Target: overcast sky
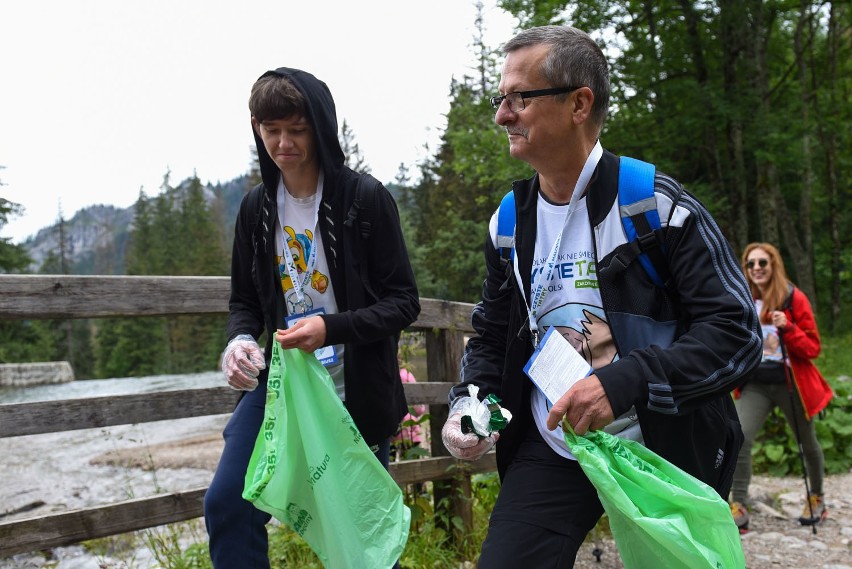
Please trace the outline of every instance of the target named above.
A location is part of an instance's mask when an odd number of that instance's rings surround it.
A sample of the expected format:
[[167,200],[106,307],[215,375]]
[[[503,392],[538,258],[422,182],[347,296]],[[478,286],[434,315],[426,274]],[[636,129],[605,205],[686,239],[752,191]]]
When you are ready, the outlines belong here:
[[[327,83],[336,101],[339,122],[346,120],[367,163],[381,181],[393,181],[401,162],[412,167],[435,151],[449,106],[449,86],[452,78],[473,73],[475,0],[316,0],[312,1],[208,0],[24,0],[2,3],[0,15],[0,196],[25,207],[24,215],[12,218],[0,233],[18,243],[57,221],[60,209],[67,220],[83,207],[96,204],[132,206],[142,188],[149,197],[158,194],[167,170],[173,185],[196,173],[202,182],[225,182],[249,171],[252,144],[247,102],[252,82],[267,69],[285,66],[306,69]],[[495,48],[512,36],[514,20],[494,6],[495,0],[484,0],[486,43]]]

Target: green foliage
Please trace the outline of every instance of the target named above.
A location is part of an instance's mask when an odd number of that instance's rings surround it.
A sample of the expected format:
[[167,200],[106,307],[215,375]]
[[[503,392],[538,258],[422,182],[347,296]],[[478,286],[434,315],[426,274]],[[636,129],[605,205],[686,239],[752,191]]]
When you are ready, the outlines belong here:
[[104,557],[125,558],[135,555],[136,541],[136,535],[132,533],[110,536],[84,541],[82,544],[84,548],[97,557]]
[[843,376],[847,377],[852,376],[852,333],[847,333],[842,335],[829,335],[821,337],[821,352],[818,358],[814,362],[820,370],[823,375],[830,380],[838,380]]
[[[412,509],[412,524],[409,537],[400,559],[401,569],[433,569],[460,566],[464,561],[476,562],[488,528],[488,521],[499,491],[499,480],[496,472],[473,475],[471,482],[473,513],[473,531],[468,534],[458,534],[458,546],[453,545],[453,539],[443,527],[460,528],[460,520],[438,520],[432,506],[431,483],[423,483],[416,495],[406,495],[406,504]],[[163,568],[172,569],[208,569],[212,566],[207,553],[205,536],[182,524],[176,524],[155,533],[146,532],[145,542]],[[268,527],[270,564],[273,569],[296,567],[307,569],[323,569],[321,563],[307,544],[300,536],[285,525],[273,520]]]
[[212,569],[212,562],[209,555],[208,547],[206,542],[200,542],[196,543],[192,543],[187,546],[177,545],[183,547],[176,549],[162,549],[157,559],[159,560],[160,556],[164,556],[165,561],[160,561],[160,564],[163,569]]
[[102,378],[136,377],[168,373],[169,369],[167,358],[169,353],[164,347],[167,321],[162,318],[152,317],[142,318],[113,318],[100,320],[96,325],[95,340],[95,352],[96,356],[95,377]]
[[355,141],[355,137],[353,132],[345,119],[342,122],[340,134],[341,148],[345,157],[345,164],[352,169],[358,172],[367,173],[371,173],[371,169],[367,163],[360,149],[359,144]]
[[499,0],[497,4],[502,9],[515,15],[519,19],[519,28],[525,28],[561,22],[560,14],[564,11],[567,2],[560,0]]
[[305,541],[295,532],[284,525],[274,523],[269,529],[269,554],[270,564],[273,569],[295,567],[310,569],[323,569],[323,565]]
[[[75,379],[84,379],[92,377],[94,372],[91,324],[89,320],[69,319],[65,320],[40,320],[26,323],[31,328],[29,338],[25,340],[26,336],[20,335],[13,343],[13,349],[16,353],[16,361],[67,361],[72,365]],[[70,274],[65,253],[67,246],[65,242],[64,220],[60,216],[59,229],[59,254],[53,251],[49,252],[39,269],[39,274]],[[14,328],[19,324],[11,324]]]
[[[12,273],[24,271],[31,261],[24,246],[12,244],[10,238],[0,237],[0,273]],[[0,229],[7,224],[11,217],[19,215],[23,212],[23,208],[18,204],[11,202],[4,198],[0,197]]]
[[27,320],[28,321],[0,321],[0,363],[13,363],[46,360],[44,354],[52,352],[53,345],[50,341],[50,336],[43,333],[43,326],[40,322]]
[[[87,336],[81,324],[70,321],[65,322],[28,320],[24,321],[0,321],[0,362],[9,363],[40,361],[72,360],[68,357],[75,343],[81,349],[77,355],[82,359],[71,363],[85,374],[91,369],[82,358],[91,355],[90,344],[86,343]],[[23,246],[11,244],[10,239],[0,237],[0,272],[16,273],[26,270],[32,261]],[[10,216],[22,214],[22,207],[0,197],[0,229],[7,223]],[[58,268],[58,259],[51,253]]]
[[[38,346],[39,340],[38,330],[31,322],[11,321],[0,321],[0,363],[24,361],[17,358],[33,356],[37,359],[30,361],[42,361],[38,355],[40,350]],[[10,238],[0,238],[0,273],[14,273],[24,271],[31,261],[23,246],[12,244]],[[0,229],[7,224],[10,218],[23,213],[20,205],[0,197]]]
[[852,301],[850,233],[842,230],[852,222],[852,209],[843,207],[852,196],[842,174],[852,166],[849,93],[852,82],[852,46],[846,32],[852,24],[852,12],[845,4],[817,2],[695,2],[631,0],[503,0],[497,4],[518,18],[520,29],[543,24],[569,24],[589,32],[602,45],[611,64],[611,113],[601,138],[607,150],[654,162],[661,171],[672,175],[704,202],[737,252],[749,241],[772,241],[779,245],[788,262],[788,271],[826,317],[826,328],[837,333],[851,328],[852,318],[842,308]]
[[[481,283],[485,276],[483,256],[481,251],[484,237],[487,231],[487,221],[479,222],[461,219],[456,211],[450,210],[444,214],[445,225],[437,229],[433,236],[434,240],[425,255],[428,265],[441,268],[438,274],[433,277],[433,281],[423,284],[423,296],[471,302],[477,301],[481,290]],[[476,243],[478,247],[471,247],[471,242]]]
[[485,274],[483,252],[489,220],[504,193],[510,189],[512,180],[530,176],[529,168],[523,163],[510,158],[505,133],[493,123],[493,111],[486,98],[492,91],[493,80],[480,78],[478,82],[468,77],[462,82],[455,82],[451,88],[453,99],[447,118],[448,124],[438,153],[435,158],[423,164],[421,182],[412,190],[414,210],[408,221],[414,225],[413,240],[415,253],[412,258],[421,296],[469,302],[478,300]]
[[[812,301],[818,314],[817,320],[821,331],[836,334],[852,331],[852,311],[844,309],[852,305],[852,266],[852,244],[850,240],[852,233],[846,230],[843,243],[837,249],[832,245],[829,235],[821,235],[815,247],[814,263],[816,274],[816,282],[822,284],[817,289],[817,296]],[[818,204],[816,226],[827,227],[830,223],[830,205]],[[852,227],[852,207],[835,208],[834,212],[840,217],[840,227]],[[821,357],[830,366],[832,361],[843,361],[847,364],[852,363],[852,355],[847,346],[846,350],[834,354],[830,357]],[[837,282],[832,282],[832,268],[837,263],[842,269],[837,275]],[[843,373],[851,375],[852,366],[846,365]],[[835,306],[832,297],[836,294],[838,302]],[[826,356],[824,348],[823,356]]]
[[[416,503],[406,500],[413,513],[417,509],[422,509],[424,514],[417,525],[412,524],[412,530],[400,561],[402,569],[430,569],[438,567],[455,567],[466,561],[474,562],[478,559],[480,546],[487,532],[488,520],[499,489],[499,482],[496,473],[476,474],[471,479],[471,487],[473,503],[473,531],[469,534],[460,533],[457,537],[457,545],[453,545],[453,539],[444,528],[451,527],[457,531],[461,531],[461,521],[457,519],[449,520],[437,520],[433,507],[430,493],[420,493]],[[424,488],[429,488],[432,484],[425,484]]]
[[421,296],[471,302],[478,300],[484,272],[482,249],[487,233],[488,220],[518,171],[527,171],[523,164],[510,159],[505,135],[493,122],[494,114],[486,97],[496,92],[496,53],[478,39],[474,45],[479,59],[476,77],[465,76],[452,82],[450,89],[451,104],[447,117],[447,126],[436,155],[420,165],[421,177],[419,183],[403,196],[404,218],[411,259]]
[[[477,561],[479,549],[487,531],[489,517],[499,489],[499,483],[496,472],[473,476],[472,489],[474,516],[474,533],[460,536],[461,549],[453,546],[449,534],[435,523],[436,519],[431,504],[431,495],[427,492],[420,494],[414,502],[406,501],[413,513],[418,510],[425,513],[412,528],[400,561],[402,569],[432,569],[458,566],[465,561]],[[287,526],[274,521],[268,527],[270,564],[273,569],[296,567],[304,569],[323,569],[319,560],[304,540]],[[147,546],[156,553],[156,558],[162,567],[173,569],[208,569],[211,565],[203,542],[204,536],[193,536],[194,545],[182,547],[176,536],[186,534],[168,530],[160,533],[156,540],[146,539]]]
[[74,371],[74,379],[86,379],[94,377],[94,362],[92,328],[92,320],[70,319],[66,320],[46,320],[32,321],[32,325],[38,335],[38,346],[39,353],[36,359],[25,361],[66,361],[70,363]]
[[[130,235],[126,260],[127,272],[131,275],[213,276],[227,274],[228,258],[219,227],[204,195],[204,189],[197,177],[190,178],[176,188],[170,187],[166,176],[162,193],[151,200],[141,193],[135,207],[134,229]],[[107,319],[97,322],[95,336],[95,376],[100,377],[130,377],[171,373],[190,373],[214,369],[224,341],[225,318],[221,316],[171,316]]]
[[[814,419],[817,436],[824,453],[826,474],[847,473],[852,465],[852,381],[849,376],[852,365],[852,333],[841,337],[823,338],[823,352],[816,363],[836,394],[824,411]],[[802,475],[801,461],[794,435],[781,411],[776,408],[770,415],[756,439],[752,451],[754,472],[764,472],[775,476]]]
[[[214,369],[224,342],[225,316],[170,316],[56,321],[0,321],[0,362],[19,362],[64,360],[71,362],[77,378],[129,377],[168,373],[190,373]],[[229,255],[224,234],[231,225],[220,223],[221,212],[225,211],[222,188],[211,206],[198,177],[189,178],[176,187],[171,187],[165,175],[161,195],[150,199],[141,192],[135,206],[135,216],[124,259],[128,275],[212,276],[228,274]],[[0,239],[0,273],[24,270],[31,262],[23,253],[24,249]],[[120,264],[118,254],[125,249],[124,242],[117,242],[95,254],[91,267],[107,275]],[[38,271],[43,274],[62,274],[79,270],[80,266],[68,267],[63,255],[50,253]],[[10,216],[20,214],[20,207],[0,198],[0,228]]]

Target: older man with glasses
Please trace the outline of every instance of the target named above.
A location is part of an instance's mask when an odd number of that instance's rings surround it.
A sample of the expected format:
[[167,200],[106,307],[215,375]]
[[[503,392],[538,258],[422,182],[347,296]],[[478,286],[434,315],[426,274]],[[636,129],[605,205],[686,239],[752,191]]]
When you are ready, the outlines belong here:
[[[450,392],[451,411],[442,433],[446,447],[456,457],[475,461],[496,444],[501,487],[478,564],[482,569],[572,567],[581,543],[604,512],[597,493],[565,444],[561,424],[580,434],[597,429],[637,440],[727,496],[742,435],[730,393],[760,360],[761,340],[756,311],[736,258],[708,211],[674,179],[656,170],[650,209],[656,209],[662,222],[657,244],[669,275],[664,287],[655,285],[637,261],[617,268],[614,260],[636,244],[624,234],[619,206],[619,157],[603,149],[599,138],[608,110],[610,94],[608,65],[602,50],[585,32],[564,25],[526,29],[506,43],[499,95],[489,99],[496,110],[495,122],[507,132],[510,155],[533,166],[535,175],[512,184],[516,204],[512,260],[500,256],[495,212],[485,247],[487,277],[471,320],[476,332],[465,348],[460,381]],[[546,331],[554,327],[594,367],[589,377],[553,377],[562,388],[550,401],[523,371]],[[514,417],[504,431],[484,437],[463,432],[460,409],[466,407],[471,385],[483,396],[495,395]]]

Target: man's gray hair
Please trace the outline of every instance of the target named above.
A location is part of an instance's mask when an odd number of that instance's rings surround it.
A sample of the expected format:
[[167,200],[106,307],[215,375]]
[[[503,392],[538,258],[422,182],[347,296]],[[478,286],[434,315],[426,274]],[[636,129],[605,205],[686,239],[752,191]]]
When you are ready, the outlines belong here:
[[592,90],[595,98],[592,109],[592,118],[600,133],[607,116],[610,97],[610,88],[608,63],[600,47],[586,32],[570,26],[549,25],[527,29],[520,32],[503,46],[502,50],[505,55],[522,48],[544,44],[549,45],[550,49],[542,63],[540,72],[552,87],[587,86]]

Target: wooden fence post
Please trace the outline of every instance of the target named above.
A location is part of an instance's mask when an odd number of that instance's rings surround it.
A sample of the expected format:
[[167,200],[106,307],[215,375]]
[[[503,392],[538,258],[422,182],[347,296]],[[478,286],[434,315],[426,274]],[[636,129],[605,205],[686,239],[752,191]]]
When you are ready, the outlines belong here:
[[[433,496],[436,520],[436,525],[452,533],[456,546],[461,545],[462,535],[451,521],[454,517],[460,519],[464,533],[468,533],[472,528],[473,522],[471,495],[471,474],[460,467],[455,476],[450,480],[433,482]],[[456,383],[459,377],[460,363],[464,347],[464,333],[457,331],[442,329],[425,332],[427,353],[427,374],[429,382],[447,382]],[[451,456],[442,441],[441,430],[448,417],[448,406],[430,406],[430,427],[432,457]]]

